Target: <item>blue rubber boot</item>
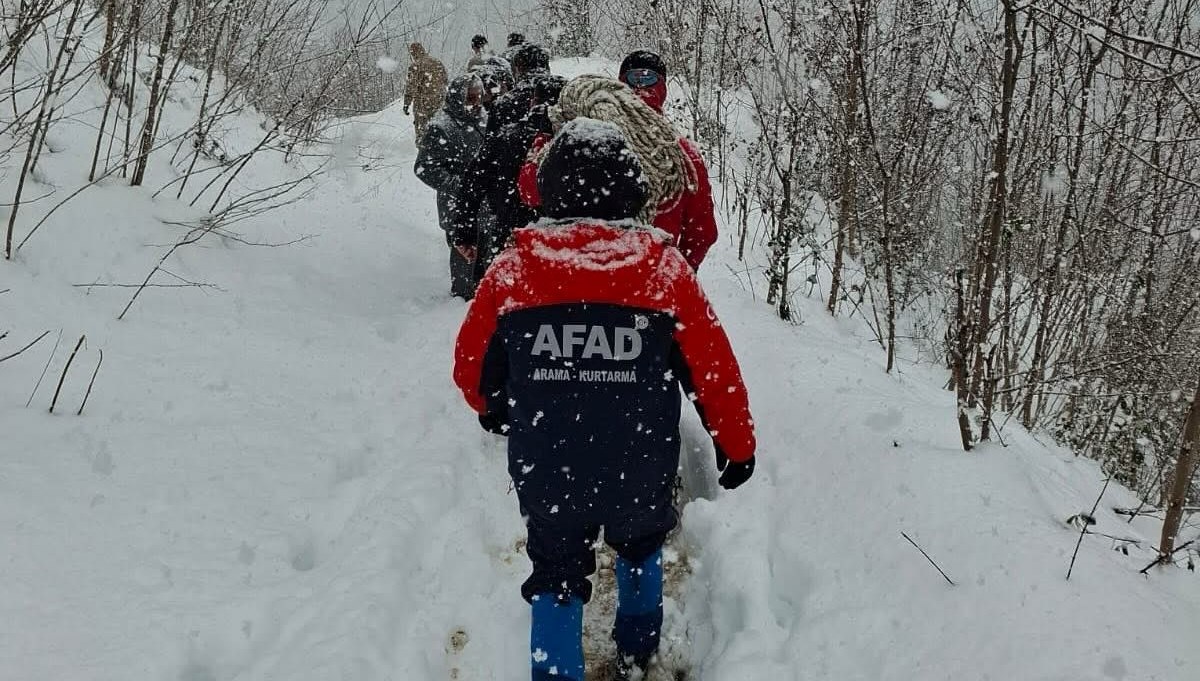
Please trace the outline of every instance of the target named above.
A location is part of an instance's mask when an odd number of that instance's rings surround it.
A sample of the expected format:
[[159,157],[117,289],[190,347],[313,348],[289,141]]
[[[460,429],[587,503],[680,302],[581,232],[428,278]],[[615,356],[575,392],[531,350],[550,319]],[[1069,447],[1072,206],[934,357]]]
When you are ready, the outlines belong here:
[[532,681],[584,681],[584,660],[582,642],[583,616],[583,601],[573,597],[568,600],[559,600],[555,594],[544,593],[534,596],[532,603],[532,620],[530,646],[532,665]]
[[620,658],[644,668],[658,648],[663,620],[663,583],[662,552],[660,548],[638,564],[618,557],[615,569],[618,592],[618,601],[613,635]]

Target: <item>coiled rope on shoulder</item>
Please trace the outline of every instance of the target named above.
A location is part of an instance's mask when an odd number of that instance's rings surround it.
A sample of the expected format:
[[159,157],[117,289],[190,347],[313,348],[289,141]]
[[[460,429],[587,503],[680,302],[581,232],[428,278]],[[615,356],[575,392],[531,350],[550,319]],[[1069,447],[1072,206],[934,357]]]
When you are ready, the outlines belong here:
[[[550,118],[557,126],[580,116],[613,123],[621,129],[633,151],[638,155],[649,186],[648,199],[640,217],[648,222],[654,218],[660,205],[696,189],[698,182],[696,169],[681,147],[677,134],[670,122],[647,104],[625,84],[610,78],[594,75],[584,75],[571,80],[562,90],[558,104],[550,109]],[[546,145],[537,159],[540,166],[550,145]]]

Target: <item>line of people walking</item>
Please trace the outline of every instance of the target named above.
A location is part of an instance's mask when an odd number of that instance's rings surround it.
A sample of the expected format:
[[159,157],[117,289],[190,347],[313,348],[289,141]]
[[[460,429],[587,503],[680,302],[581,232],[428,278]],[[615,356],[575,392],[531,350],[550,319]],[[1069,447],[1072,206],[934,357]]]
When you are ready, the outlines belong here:
[[[456,342],[453,378],[484,429],[508,438],[509,472],[528,531],[526,550],[534,567],[521,592],[531,607],[530,666],[533,681],[583,681],[582,617],[596,567],[594,547],[601,533],[617,554],[616,677],[640,678],[658,651],[663,619],[663,545],[678,521],[671,501],[679,464],[681,394],[688,394],[713,440],[720,485],[731,490],[745,483],[755,471],[755,437],[745,386],[728,340],[695,275],[718,235],[707,169],[695,142],[678,134],[664,114],[668,69],[659,55],[642,49],[625,57],[617,79],[588,75],[569,80],[551,73],[549,51],[513,33],[505,56],[488,55],[486,37],[476,36],[467,70],[449,81],[419,137],[415,174],[437,192],[438,217],[447,242],[452,294],[471,301]],[[418,78],[429,71],[424,50],[412,50]]]
[[[663,113],[667,89],[667,68],[659,55],[642,49],[629,54],[620,66],[620,81],[600,76],[582,76],[570,82],[549,72],[550,55],[543,46],[526,43],[520,34],[509,35],[511,59],[485,54],[486,38],[476,35],[468,71],[452,79],[442,92],[439,108],[430,114],[426,109],[413,114],[418,138],[417,177],[437,192],[438,218],[447,240],[452,295],[468,300],[495,256],[503,249],[513,231],[539,217],[540,199],[535,180],[547,145],[560,125],[580,116],[608,122],[620,128],[642,160],[650,183],[650,196],[639,217],[670,234],[692,268],[698,269],[718,235],[707,168],[695,142],[678,134]],[[440,72],[420,45],[415,43],[407,98],[428,107],[427,87],[436,86]]]
[[[404,115],[413,115],[415,138],[419,145],[425,134],[428,123],[434,114],[444,106],[444,98],[449,83],[446,67],[442,62],[431,55],[422,43],[414,42],[409,45],[410,65],[407,74],[403,106]],[[511,79],[510,69],[516,53],[525,43],[525,36],[520,33],[509,33],[507,40],[507,47],[501,55],[493,55],[488,50],[488,39],[482,35],[475,35],[471,41],[472,55],[467,64],[467,72],[479,71],[482,78],[489,73],[504,73],[499,77]]]

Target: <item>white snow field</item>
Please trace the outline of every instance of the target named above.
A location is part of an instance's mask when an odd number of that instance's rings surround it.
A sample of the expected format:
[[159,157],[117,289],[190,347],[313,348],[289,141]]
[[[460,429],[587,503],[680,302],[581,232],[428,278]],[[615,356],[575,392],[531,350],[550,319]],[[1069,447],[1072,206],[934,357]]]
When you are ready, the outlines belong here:
[[[116,320],[134,289],[74,284],[139,284],[199,212],[154,191],[176,175],[159,155],[144,189],[112,178],[65,205],[0,273],[0,358],[50,329],[50,336],[0,367],[0,681],[509,681],[528,678],[528,610],[517,592],[528,566],[520,547],[523,529],[506,477],[502,442],[481,431],[450,381],[451,345],[466,306],[448,298],[445,245],[436,223],[433,194],[413,178],[411,124],[395,109],[342,124],[330,167],[298,202],[235,226],[248,242],[301,242],[271,249],[213,235],[175,252],[152,281],[167,285],[184,279],[220,287],[147,288],[122,322]],[[692,569],[668,607],[667,637],[695,680],[1195,681],[1200,678],[1200,580],[1184,569],[1137,573],[1152,558],[1158,527],[1150,518],[1127,524],[1111,507],[1137,505],[1134,494],[1113,484],[1100,504],[1094,531],[1139,541],[1125,555],[1110,538],[1086,536],[1070,582],[1064,579],[1078,533],[1065,519],[1092,507],[1104,481],[1097,466],[1009,427],[1002,445],[961,453],[943,370],[908,363],[886,376],[881,353],[857,320],[831,320],[818,300],[797,299],[803,324],[782,323],[730,273],[735,252],[728,229],[700,274],[742,363],[758,428],[760,465],[755,478],[735,493],[718,489],[707,449],[689,456],[689,495],[678,545]],[[99,89],[90,89],[56,127],[30,195],[64,196],[83,184],[98,122]],[[317,166],[322,148],[286,164],[275,154],[256,162],[238,182],[244,190],[275,184]],[[256,138],[260,121],[250,110],[225,133],[232,146]],[[163,130],[180,129],[194,114],[194,102],[183,96],[169,105]],[[63,385],[56,414],[47,410],[67,358],[82,333],[88,336]],[[16,229],[20,240],[53,203],[48,199],[22,209]],[[0,196],[11,197],[21,159],[8,158],[0,173]],[[105,357],[83,416],[75,415],[102,349]],[[952,587],[900,532],[914,538],[956,583]]]

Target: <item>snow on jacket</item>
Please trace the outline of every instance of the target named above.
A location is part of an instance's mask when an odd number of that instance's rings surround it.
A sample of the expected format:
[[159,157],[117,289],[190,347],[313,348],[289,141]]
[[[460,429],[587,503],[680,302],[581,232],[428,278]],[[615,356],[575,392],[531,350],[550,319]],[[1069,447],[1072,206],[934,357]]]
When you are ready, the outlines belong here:
[[412,62],[408,70],[404,98],[404,106],[411,106],[419,112],[431,113],[441,107],[447,87],[447,73],[443,64],[426,52],[425,48],[418,43],[414,43],[411,48],[413,56]]
[[511,90],[503,94],[494,101],[489,112],[488,123],[488,129],[489,133],[497,131],[501,128],[521,120],[529,111],[534,100],[536,87],[537,79],[548,74],[548,71],[536,70],[527,74],[514,84]]
[[[677,247],[693,270],[697,270],[718,236],[711,187],[706,167],[698,149],[690,139],[681,137],[679,143],[684,153],[694,166],[696,177],[695,188],[668,199],[659,205],[653,221],[653,225],[673,236]],[[543,134],[536,137],[521,169],[518,184],[521,197],[526,204],[536,208],[542,204],[537,185],[538,164],[536,160],[542,149],[551,139],[551,135]]]
[[415,173],[422,182],[436,190],[439,219],[442,228],[449,235],[453,228],[453,203],[460,187],[462,176],[483,142],[483,128],[479,117],[466,109],[465,104],[468,88],[477,81],[476,76],[468,74],[456,77],[451,83],[444,96],[444,105],[429,122],[425,136],[421,142],[414,166]]
[[[524,155],[540,127],[536,115],[531,115],[486,135],[479,152],[467,166],[454,208],[451,237],[454,244],[480,246],[481,275],[487,264],[503,247],[514,229],[528,225],[535,217],[534,211],[523,203],[518,196],[516,181]],[[486,203],[494,220],[490,222],[482,222],[480,210]]]
[[509,468],[523,506],[586,520],[649,512],[659,504],[668,504],[679,458],[680,383],[684,385],[718,448],[733,461],[745,461],[755,453],[755,440],[746,391],[731,346],[691,267],[658,229],[595,221],[535,225],[515,232],[515,245],[500,255],[485,275],[460,330],[455,349],[454,379],[472,408],[480,414],[503,417],[509,426]]

